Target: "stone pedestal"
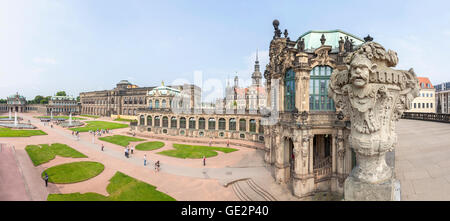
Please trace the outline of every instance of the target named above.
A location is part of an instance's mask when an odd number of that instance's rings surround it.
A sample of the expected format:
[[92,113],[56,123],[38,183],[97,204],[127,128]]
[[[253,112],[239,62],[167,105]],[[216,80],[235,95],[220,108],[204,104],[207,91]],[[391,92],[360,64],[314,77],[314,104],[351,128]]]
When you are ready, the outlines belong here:
[[390,179],[385,182],[381,183],[375,183],[375,184],[364,182],[359,181],[352,177],[348,177],[345,182],[344,187],[344,197],[346,201],[400,201],[400,182],[395,179]]
[[293,193],[295,196],[302,197],[306,196],[311,195],[315,188],[314,177],[310,177],[298,178],[294,177],[293,182]]

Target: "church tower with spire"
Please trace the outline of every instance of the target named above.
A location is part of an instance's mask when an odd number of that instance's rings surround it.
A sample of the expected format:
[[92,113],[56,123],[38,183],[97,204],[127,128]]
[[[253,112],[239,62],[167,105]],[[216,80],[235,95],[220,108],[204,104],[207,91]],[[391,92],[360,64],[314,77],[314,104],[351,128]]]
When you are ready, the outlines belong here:
[[262,75],[260,71],[260,67],[258,59],[258,52],[256,52],[256,59],[254,67],[254,71],[252,75],[252,84],[256,86],[261,86],[261,83]]

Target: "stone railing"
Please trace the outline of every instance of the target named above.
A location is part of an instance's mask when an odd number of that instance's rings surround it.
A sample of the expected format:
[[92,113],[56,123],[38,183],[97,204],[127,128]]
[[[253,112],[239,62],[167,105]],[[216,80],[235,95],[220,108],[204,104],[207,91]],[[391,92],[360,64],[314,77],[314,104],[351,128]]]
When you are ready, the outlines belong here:
[[332,161],[331,156],[329,156],[327,157],[316,163],[315,162],[313,167],[314,169],[318,168],[322,168],[326,167],[331,166]]
[[314,174],[314,178],[316,183],[319,182],[329,179],[331,177],[332,169],[331,164],[330,166],[316,169],[313,170]]
[[450,114],[445,114],[427,113],[408,112],[404,112],[402,116],[403,119],[410,119],[419,120],[434,121],[441,122],[450,123]]

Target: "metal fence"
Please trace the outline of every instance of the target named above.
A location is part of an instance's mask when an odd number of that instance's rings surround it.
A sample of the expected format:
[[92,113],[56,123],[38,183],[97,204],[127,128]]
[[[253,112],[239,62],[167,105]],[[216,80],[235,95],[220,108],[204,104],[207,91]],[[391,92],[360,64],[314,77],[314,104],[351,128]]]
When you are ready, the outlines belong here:
[[450,114],[445,114],[427,113],[408,112],[404,112],[402,116],[403,119],[410,119],[419,120],[434,121],[441,122],[450,123]]

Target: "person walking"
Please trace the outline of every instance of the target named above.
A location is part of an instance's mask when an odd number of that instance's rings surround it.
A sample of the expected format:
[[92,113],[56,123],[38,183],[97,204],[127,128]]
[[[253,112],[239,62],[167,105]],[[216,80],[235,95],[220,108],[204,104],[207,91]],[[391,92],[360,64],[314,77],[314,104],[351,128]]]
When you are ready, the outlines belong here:
[[125,157],[129,157],[127,155],[127,150],[128,149],[124,148]]
[[227,140],[227,147],[229,147],[229,140]]
[[203,166],[207,165],[206,164],[206,158],[207,157],[203,156]]
[[45,177],[44,178],[46,187],[48,187],[48,180],[49,178],[47,173],[45,171]]
[[146,166],[146,160],[147,162],[146,158],[146,154],[144,154],[144,166]]
[[104,144],[102,144],[101,149],[101,151],[104,151]]
[[131,146],[131,154],[133,154],[134,150],[134,146]]

